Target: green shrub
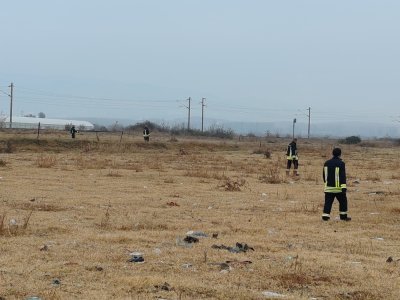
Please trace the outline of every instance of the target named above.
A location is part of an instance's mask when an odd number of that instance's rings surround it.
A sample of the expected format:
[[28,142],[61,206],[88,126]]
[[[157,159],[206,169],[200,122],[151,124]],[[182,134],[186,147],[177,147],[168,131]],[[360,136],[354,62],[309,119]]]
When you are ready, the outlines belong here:
[[357,144],[361,143],[361,138],[358,136],[349,136],[344,139],[339,141],[339,143],[346,144]]

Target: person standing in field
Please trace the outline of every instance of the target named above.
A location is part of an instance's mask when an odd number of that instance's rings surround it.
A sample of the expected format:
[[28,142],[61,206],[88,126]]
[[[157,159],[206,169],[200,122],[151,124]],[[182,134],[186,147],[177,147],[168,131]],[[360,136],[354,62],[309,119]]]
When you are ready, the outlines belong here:
[[348,205],[346,191],[347,193],[345,164],[341,158],[341,148],[334,148],[332,152],[333,157],[325,162],[323,170],[323,178],[325,185],[324,191],[325,193],[325,202],[323,210],[322,219],[324,221],[330,220],[330,214],[333,202],[336,197],[339,202],[339,208],[340,220],[345,221],[349,221],[352,219],[347,215]]
[[73,124],[70,129],[71,137],[74,139],[77,132],[78,132]]
[[297,138],[294,138],[291,143],[290,142],[287,148],[287,154],[286,152],[287,158],[287,164],[286,175],[288,176],[290,172],[291,165],[293,164],[293,169],[294,167],[293,174],[294,176],[298,176],[297,170],[298,168],[298,161],[297,142]]
[[144,140],[145,142],[149,142],[150,132],[150,130],[149,129],[146,125],[143,130],[143,134]]

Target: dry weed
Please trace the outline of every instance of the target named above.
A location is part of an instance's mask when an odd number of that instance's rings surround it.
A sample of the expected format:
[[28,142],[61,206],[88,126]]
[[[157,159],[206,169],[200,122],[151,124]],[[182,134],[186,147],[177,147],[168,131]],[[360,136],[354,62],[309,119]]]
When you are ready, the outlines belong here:
[[223,184],[218,187],[223,187],[225,191],[241,191],[244,186],[245,188],[246,182],[247,181],[243,178],[237,178],[231,179],[233,178],[227,178]]
[[41,155],[37,157],[36,164],[39,168],[50,168],[56,165],[57,161],[57,159],[55,155]]
[[111,177],[122,177],[122,175],[117,171],[119,170],[109,170],[109,171],[106,176]]

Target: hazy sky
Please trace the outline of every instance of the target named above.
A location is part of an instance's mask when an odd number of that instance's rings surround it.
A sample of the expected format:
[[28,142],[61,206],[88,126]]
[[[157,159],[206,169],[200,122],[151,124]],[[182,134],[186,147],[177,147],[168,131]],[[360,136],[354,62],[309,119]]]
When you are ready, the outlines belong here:
[[282,1],[256,0],[141,0],[22,0],[6,1],[0,0],[0,111],[9,114],[9,83],[14,82],[14,115],[43,112],[49,117],[102,117],[142,119],[162,118],[168,120],[187,117],[187,98],[192,97],[192,117],[201,116],[201,97],[205,98],[204,118],[220,118],[230,120],[251,121],[293,120],[306,121],[307,108],[311,106],[311,114],[313,122],[358,120],[393,123],[400,118],[400,1],[354,0],[292,0]]

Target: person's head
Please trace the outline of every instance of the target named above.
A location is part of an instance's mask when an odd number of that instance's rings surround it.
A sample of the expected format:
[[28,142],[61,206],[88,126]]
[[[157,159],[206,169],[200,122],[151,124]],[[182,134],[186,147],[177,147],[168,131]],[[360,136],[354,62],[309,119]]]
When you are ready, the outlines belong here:
[[297,138],[294,138],[293,141],[294,142],[296,143],[297,142]]
[[339,148],[334,148],[332,152],[333,156],[336,157],[340,157],[341,155],[341,149]]

